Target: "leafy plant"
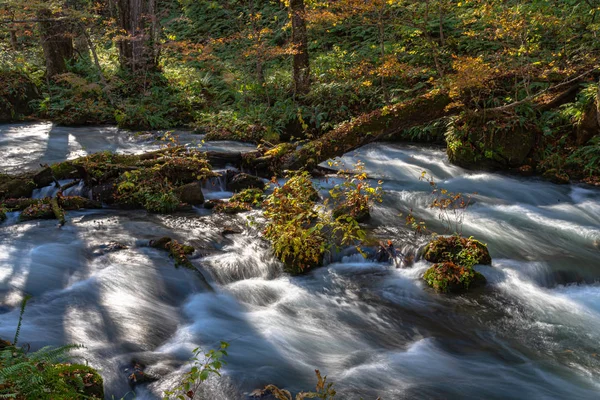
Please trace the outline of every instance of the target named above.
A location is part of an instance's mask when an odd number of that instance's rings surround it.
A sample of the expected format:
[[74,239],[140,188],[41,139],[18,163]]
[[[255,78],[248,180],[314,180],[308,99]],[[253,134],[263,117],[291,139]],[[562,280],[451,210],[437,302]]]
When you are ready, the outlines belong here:
[[381,187],[382,181],[379,181],[377,187],[372,187],[369,182],[365,169],[364,163],[357,161],[352,172],[340,170],[337,175],[344,178],[343,182],[330,190],[330,196],[336,204],[333,213],[333,217],[337,218],[344,215],[350,216],[358,221],[366,219],[370,214],[370,210],[375,202],[382,202],[383,191]]
[[444,226],[447,232],[461,236],[465,216],[468,207],[471,201],[471,196],[460,193],[455,193],[439,187],[432,176],[428,175],[426,171],[422,171],[420,179],[428,182],[432,190],[433,199],[429,207],[439,210],[438,217]]
[[178,399],[177,400],[199,399],[199,391],[202,384],[212,375],[222,376],[220,372],[226,362],[222,359],[228,355],[226,350],[230,345],[226,342],[221,341],[220,346],[217,350],[212,349],[205,354],[200,348],[193,349],[193,356],[190,361],[191,369],[184,375],[180,384],[171,390],[164,391],[163,399],[166,400]]
[[58,347],[44,347],[34,352],[29,353],[26,347],[17,347],[20,331],[27,302],[31,297],[25,297],[21,304],[19,320],[12,345],[9,343],[0,348],[0,398],[33,399],[47,400],[56,399],[103,399],[103,381],[96,371],[88,366],[68,363],[74,357],[69,353],[84,346],[80,345],[69,345]]

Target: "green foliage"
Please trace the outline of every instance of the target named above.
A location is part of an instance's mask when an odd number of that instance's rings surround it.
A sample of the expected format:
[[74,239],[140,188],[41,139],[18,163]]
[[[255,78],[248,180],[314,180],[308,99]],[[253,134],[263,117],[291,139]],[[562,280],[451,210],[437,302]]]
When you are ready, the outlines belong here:
[[320,265],[324,254],[327,249],[325,238],[317,225],[318,213],[315,209],[315,196],[318,197],[307,172],[302,172],[290,176],[288,180],[283,186],[275,188],[273,192],[265,201],[263,205],[265,216],[269,221],[263,233],[267,239],[271,240],[276,256],[282,260],[290,273],[301,273],[310,268]]
[[20,330],[25,309],[29,296],[22,301],[19,320],[13,344],[0,348],[0,398],[33,399],[47,400],[58,399],[103,399],[103,381],[96,371],[87,366],[67,363],[73,358],[70,352],[84,347],[80,345],[69,345],[58,347],[45,347],[29,354],[24,347],[17,347]]
[[263,232],[264,236],[271,241],[275,254],[285,265],[288,272],[295,274],[302,273],[321,264],[326,253],[342,245],[354,244],[363,240],[366,235],[354,217],[345,214],[336,217],[326,210],[324,205],[316,205],[319,197],[307,171],[291,174],[285,184],[275,188],[272,194],[263,202],[264,215],[269,222]]
[[427,270],[423,277],[427,284],[437,291],[444,292],[457,292],[467,290],[475,283],[480,284],[485,283],[485,277],[472,268],[478,264],[491,264],[491,258],[486,245],[472,238],[464,238],[456,235],[454,236],[444,237],[438,236],[431,240],[425,248],[424,253],[424,258],[428,261],[435,263],[432,267]]
[[576,150],[569,156],[568,161],[577,165],[586,173],[587,173],[591,176],[600,176],[600,136],[596,136],[589,141],[586,145]]
[[464,290],[468,290],[475,280],[483,278],[483,276],[473,269],[458,265],[451,262],[442,262],[434,265],[426,271],[423,277],[427,284],[437,291],[446,293],[450,291],[454,292]]
[[168,213],[173,211],[179,206],[180,202],[174,191],[177,185],[206,179],[213,174],[207,161],[201,153],[195,150],[177,151],[165,154],[163,162],[147,167],[123,172],[118,178],[116,186],[116,195],[119,202],[133,206],[140,206],[151,212],[162,213]]
[[181,383],[174,388],[164,392],[163,400],[176,400],[201,399],[199,391],[202,384],[212,375],[221,376],[220,370],[226,362],[222,359],[228,355],[226,350],[230,345],[226,342],[222,341],[218,350],[211,349],[209,352],[203,354],[203,351],[199,348],[193,349],[193,356],[190,362],[191,368],[183,377]]
[[214,212],[219,213],[231,214],[235,214],[252,210],[252,204],[240,201],[233,201],[231,200],[227,202],[218,202],[214,208]]
[[377,187],[372,187],[369,182],[367,175],[364,171],[365,168],[363,163],[359,161],[354,167],[354,171],[348,171],[340,170],[337,175],[344,178],[342,183],[335,186],[329,192],[331,197],[335,203],[333,214],[334,218],[345,216],[349,216],[360,222],[368,218],[372,207],[374,203],[382,201],[383,192],[381,187],[382,181],[379,181]]
[[247,204],[253,207],[257,207],[261,205],[264,200],[264,191],[259,189],[253,188],[245,189],[239,192],[234,194],[228,202],[237,202]]
[[106,94],[102,89],[99,83],[82,76],[69,72],[55,77],[50,83],[48,96],[41,101],[38,106],[38,111],[42,117],[50,119],[60,124],[66,125],[101,124],[114,122],[113,113],[113,109]]
[[491,259],[486,245],[472,238],[466,238],[455,235],[453,236],[438,236],[431,240],[424,250],[424,258],[428,261],[436,263],[445,262],[452,262],[468,268],[470,268],[477,264],[491,264]]

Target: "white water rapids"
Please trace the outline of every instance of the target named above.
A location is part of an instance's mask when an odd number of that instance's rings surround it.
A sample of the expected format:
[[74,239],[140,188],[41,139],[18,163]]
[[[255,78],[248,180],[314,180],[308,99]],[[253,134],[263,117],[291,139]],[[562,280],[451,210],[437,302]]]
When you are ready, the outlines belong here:
[[[429,264],[421,259],[405,270],[367,261],[353,254],[299,278],[287,276],[254,229],[247,226],[247,215],[221,217],[202,210],[165,216],[111,209],[67,212],[68,223],[59,229],[54,221],[19,222],[15,212],[0,227],[0,337],[11,339],[17,323],[19,303],[26,293],[34,296],[27,308],[20,341],[35,347],[79,342],[87,347],[81,354],[103,374],[107,398],[125,396],[130,390],[126,375],[133,359],[146,365],[146,371],[162,377],[157,383],[136,386],[136,399],[156,399],[180,378],[193,347],[214,348],[222,340],[231,343],[222,378],[209,380],[204,387],[203,399],[243,399],[246,393],[270,383],[294,391],[314,389],[316,368],[335,384],[339,399],[541,399],[598,399],[600,388],[600,189],[576,185],[559,186],[546,182],[491,173],[469,172],[449,164],[442,150],[381,143],[364,147],[343,157],[344,164],[363,161],[370,177],[384,180],[384,203],[376,205],[370,224],[377,235],[414,250],[424,242],[415,238],[398,215],[412,209],[433,228],[440,228],[435,211],[427,208],[429,186],[417,178],[426,169],[446,189],[476,194],[466,216],[464,231],[488,244],[494,262],[492,267],[476,267],[489,280],[485,289],[459,296],[439,295],[425,287],[421,277]],[[46,124],[0,125],[0,168],[10,172],[99,150],[146,151],[155,145],[111,128],[55,128]],[[168,235],[198,248],[192,259],[216,290],[208,291],[191,270],[176,269],[166,253],[145,246],[149,239]],[[126,250],[107,252],[105,246],[113,240],[128,246]],[[243,234],[221,235],[224,225],[244,230]],[[248,146],[221,143],[213,145],[239,150]],[[314,181],[325,189],[333,184],[332,180]]]

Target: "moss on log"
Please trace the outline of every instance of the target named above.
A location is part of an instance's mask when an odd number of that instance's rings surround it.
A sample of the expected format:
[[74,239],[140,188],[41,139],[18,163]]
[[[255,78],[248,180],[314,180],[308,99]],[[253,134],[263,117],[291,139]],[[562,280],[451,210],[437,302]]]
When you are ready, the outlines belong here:
[[283,169],[298,169],[304,167],[312,169],[325,160],[339,156],[347,152],[371,142],[388,138],[405,130],[440,118],[449,114],[447,107],[451,102],[449,95],[444,92],[434,91],[410,100],[386,107],[361,116],[341,125],[323,136],[307,144],[298,150],[292,152],[284,157]]

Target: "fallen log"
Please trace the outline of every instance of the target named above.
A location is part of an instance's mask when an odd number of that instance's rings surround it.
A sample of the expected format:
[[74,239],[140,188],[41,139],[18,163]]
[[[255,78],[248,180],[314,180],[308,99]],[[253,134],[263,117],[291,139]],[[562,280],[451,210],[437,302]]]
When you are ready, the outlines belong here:
[[59,222],[60,226],[64,226],[66,222],[65,217],[65,213],[63,209],[60,206],[58,202],[58,197],[55,197],[50,200],[50,204],[55,217]]
[[428,93],[413,99],[377,110],[359,117],[342,125],[319,138],[284,156],[283,163],[283,169],[297,169],[304,168],[311,170],[323,161],[339,156],[364,145],[379,140],[383,140],[412,127],[419,126],[451,114],[452,110],[446,108],[451,102],[450,96],[445,92],[436,91]]

